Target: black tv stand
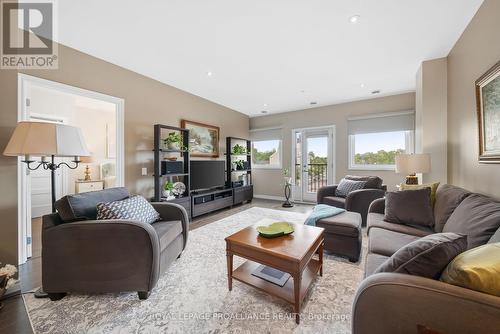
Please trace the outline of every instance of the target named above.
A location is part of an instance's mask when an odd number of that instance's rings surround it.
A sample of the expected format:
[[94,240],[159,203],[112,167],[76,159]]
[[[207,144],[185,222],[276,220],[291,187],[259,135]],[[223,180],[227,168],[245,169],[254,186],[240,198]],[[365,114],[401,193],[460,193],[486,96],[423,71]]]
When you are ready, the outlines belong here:
[[216,189],[197,192],[191,192],[192,204],[192,217],[196,217],[211,212],[228,207],[232,207],[233,203],[233,188],[222,188],[220,189]]

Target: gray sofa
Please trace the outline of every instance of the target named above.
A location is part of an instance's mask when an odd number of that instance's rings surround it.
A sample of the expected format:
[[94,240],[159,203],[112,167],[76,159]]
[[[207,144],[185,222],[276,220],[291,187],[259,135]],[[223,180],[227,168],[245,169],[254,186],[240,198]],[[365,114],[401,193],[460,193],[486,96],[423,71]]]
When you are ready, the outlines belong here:
[[376,176],[358,176],[348,175],[343,178],[350,180],[359,181],[366,181],[365,187],[362,189],[353,191],[348,194],[346,198],[335,196],[337,185],[331,185],[319,188],[317,194],[317,204],[325,204],[340,208],[344,208],[348,211],[357,212],[361,215],[362,221],[362,226],[366,226],[367,214],[370,203],[376,199],[381,198],[385,195],[387,188],[383,183],[382,179]]
[[126,188],[111,188],[107,190],[65,196],[56,203],[57,213],[43,216],[42,245],[42,281],[44,289],[52,300],[62,299],[67,292],[97,293],[137,291],[140,299],[147,299],[151,291],[155,286],[159,277],[182,252],[187,242],[189,221],[186,210],[182,206],[171,203],[151,203],[161,216],[161,220],[152,224],[123,220],[96,220],[96,203],[120,200],[130,196]]
[[385,199],[375,200],[370,206],[367,220],[369,243],[365,267],[365,279],[358,288],[353,305],[352,326],[353,334],[412,333],[498,333],[500,329],[500,298],[495,296],[448,284],[437,280],[401,274],[389,273],[372,274],[380,265],[400,248],[423,236],[444,231],[467,234],[469,249],[485,243],[500,242],[500,203],[491,198],[449,185],[441,185],[437,192],[434,213],[435,224],[433,229],[424,227],[395,224],[384,221]]

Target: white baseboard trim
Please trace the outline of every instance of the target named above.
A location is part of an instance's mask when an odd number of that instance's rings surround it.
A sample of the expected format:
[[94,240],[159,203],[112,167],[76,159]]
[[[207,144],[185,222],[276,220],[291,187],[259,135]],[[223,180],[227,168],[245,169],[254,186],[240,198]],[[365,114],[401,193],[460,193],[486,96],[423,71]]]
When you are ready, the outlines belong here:
[[287,199],[284,197],[280,196],[264,195],[254,194],[254,198],[262,199],[275,200],[280,201],[284,201]]

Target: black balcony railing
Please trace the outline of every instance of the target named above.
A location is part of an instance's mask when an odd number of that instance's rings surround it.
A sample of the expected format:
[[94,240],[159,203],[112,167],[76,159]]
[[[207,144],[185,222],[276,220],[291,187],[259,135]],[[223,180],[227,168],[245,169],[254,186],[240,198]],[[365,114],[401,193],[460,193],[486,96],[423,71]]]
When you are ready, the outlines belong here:
[[[308,177],[307,184],[307,188],[308,192],[316,192],[321,187],[327,185],[328,176],[327,172],[328,172],[326,163],[309,163],[307,166],[307,172],[308,170],[307,177]],[[296,181],[295,179],[297,185],[300,184],[300,181],[302,173],[302,169],[300,164],[296,164],[295,169]]]

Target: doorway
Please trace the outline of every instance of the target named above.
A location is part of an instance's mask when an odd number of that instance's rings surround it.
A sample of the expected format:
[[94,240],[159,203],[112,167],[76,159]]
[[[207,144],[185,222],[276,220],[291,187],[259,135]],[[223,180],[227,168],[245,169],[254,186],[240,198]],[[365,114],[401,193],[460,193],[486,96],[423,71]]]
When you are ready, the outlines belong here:
[[[94,92],[23,74],[18,74],[18,121],[28,120],[33,121],[62,123],[78,127],[81,129],[92,157],[88,162],[80,164],[76,170],[61,168],[56,171],[56,198],[77,192],[78,187],[88,171],[91,176],[87,182],[96,182],[111,187],[124,185],[124,172],[123,117],[124,103],[122,99]],[[29,171],[20,156],[18,163],[18,180],[19,208],[18,212],[19,258],[19,264],[25,263],[30,257],[39,257],[41,252],[41,216],[51,212],[50,179],[50,172],[41,168],[34,171]],[[103,168],[114,171],[111,176],[103,177]],[[56,162],[68,161],[72,158],[56,158]],[[40,157],[33,157],[34,160],[40,160]]]
[[335,177],[335,153],[334,149],[335,145],[335,126],[331,126],[294,129],[292,135],[292,179],[294,180],[293,195],[294,200],[300,202],[315,202],[318,189],[323,186],[334,183]]

